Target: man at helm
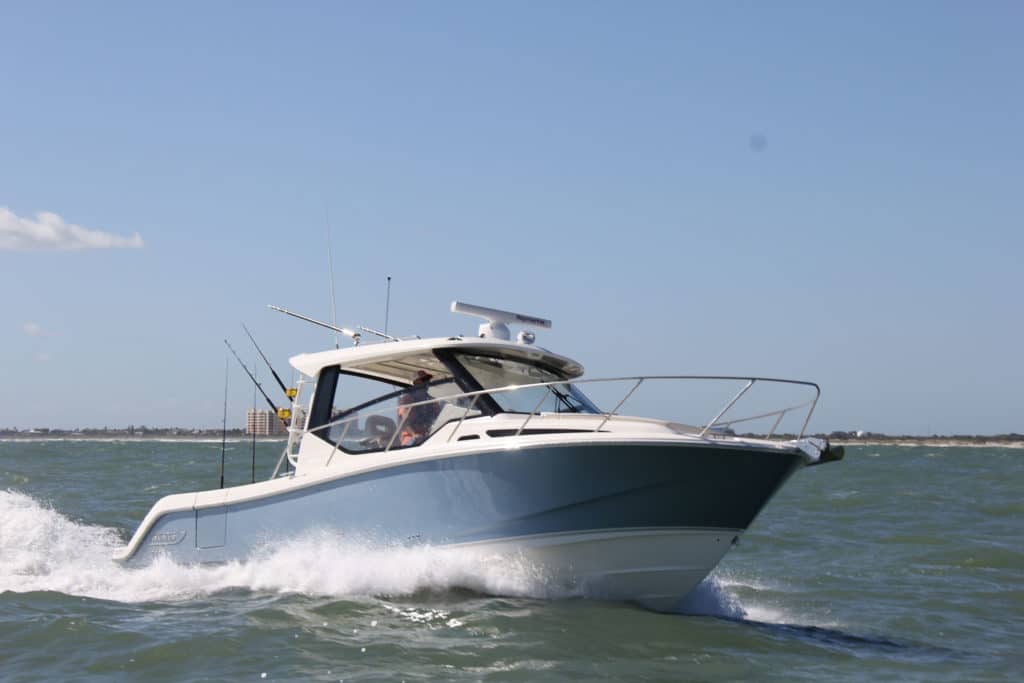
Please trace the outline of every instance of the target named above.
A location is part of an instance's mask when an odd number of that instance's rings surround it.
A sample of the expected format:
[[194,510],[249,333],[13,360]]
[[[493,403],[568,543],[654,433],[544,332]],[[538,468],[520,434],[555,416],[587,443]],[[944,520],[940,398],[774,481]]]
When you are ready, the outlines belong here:
[[437,402],[420,405],[411,405],[426,401],[432,400],[427,391],[432,375],[423,370],[418,370],[414,378],[412,387],[399,398],[398,414],[400,427],[400,446],[413,446],[423,441],[429,435],[434,422],[440,413],[440,406]]

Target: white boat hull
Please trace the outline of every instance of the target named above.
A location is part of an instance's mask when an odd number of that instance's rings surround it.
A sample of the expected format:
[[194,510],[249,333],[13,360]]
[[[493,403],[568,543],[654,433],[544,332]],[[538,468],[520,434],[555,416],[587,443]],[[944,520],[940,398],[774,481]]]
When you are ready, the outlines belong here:
[[460,545],[454,547],[467,548],[488,555],[495,555],[526,564],[543,575],[545,583],[553,593],[604,600],[633,602],[657,611],[673,611],[684,597],[712,571],[741,534],[740,530],[675,528],[671,529],[639,529],[550,534]]

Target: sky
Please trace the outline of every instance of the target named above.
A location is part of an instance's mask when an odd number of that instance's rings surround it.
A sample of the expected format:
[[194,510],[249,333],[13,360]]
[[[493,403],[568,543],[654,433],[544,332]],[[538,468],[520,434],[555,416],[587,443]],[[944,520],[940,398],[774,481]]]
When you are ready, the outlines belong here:
[[[240,326],[246,323],[280,372],[293,354],[330,348],[331,334],[268,310],[271,303],[324,319],[332,318],[327,236],[331,237],[338,324],[384,327],[386,276],[392,276],[390,332],[431,336],[475,332],[476,321],[447,312],[453,298],[553,319],[553,329],[539,332],[537,343],[581,361],[590,377],[650,374],[745,374],[813,380],[823,388],[811,429],[926,434],[1023,432],[1024,87],[1023,5],[1016,2],[665,2],[3,3],[0,15],[0,287],[6,296],[0,329],[0,427],[220,426],[228,338],[250,364],[257,359]],[[251,385],[231,359],[228,426],[240,426],[252,397]]]

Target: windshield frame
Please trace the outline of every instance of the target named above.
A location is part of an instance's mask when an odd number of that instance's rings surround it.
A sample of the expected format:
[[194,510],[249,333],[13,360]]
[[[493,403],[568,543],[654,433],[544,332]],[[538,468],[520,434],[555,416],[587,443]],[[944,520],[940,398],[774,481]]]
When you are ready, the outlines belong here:
[[[495,390],[518,385],[504,384],[499,386],[485,387],[463,363],[459,357],[466,356],[492,359],[534,367],[553,376],[551,379],[519,385],[525,387],[535,384],[545,384],[544,391],[550,393],[559,406],[563,406],[569,410],[545,411],[560,414],[603,414],[601,410],[578,388],[572,382],[572,378],[565,372],[549,365],[526,358],[502,354],[490,353],[480,350],[443,349],[435,352],[450,370],[459,384],[464,386],[467,392],[486,391],[491,392]],[[514,414],[531,414],[526,410],[517,410],[506,406],[491,393],[481,395],[479,403],[486,403],[487,408],[485,412],[492,415],[503,413]],[[497,392],[499,397],[508,392]],[[559,390],[564,385],[565,389]]]

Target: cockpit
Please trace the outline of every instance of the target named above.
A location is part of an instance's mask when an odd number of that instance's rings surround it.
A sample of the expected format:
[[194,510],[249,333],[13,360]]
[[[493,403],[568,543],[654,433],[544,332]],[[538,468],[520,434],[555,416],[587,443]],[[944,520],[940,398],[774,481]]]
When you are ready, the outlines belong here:
[[308,432],[349,453],[361,453],[418,446],[449,422],[508,413],[576,413],[599,414],[600,410],[570,381],[582,371],[578,366],[558,367],[557,363],[512,350],[488,348],[432,348],[411,353],[323,367],[319,373],[308,425]]

